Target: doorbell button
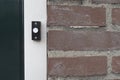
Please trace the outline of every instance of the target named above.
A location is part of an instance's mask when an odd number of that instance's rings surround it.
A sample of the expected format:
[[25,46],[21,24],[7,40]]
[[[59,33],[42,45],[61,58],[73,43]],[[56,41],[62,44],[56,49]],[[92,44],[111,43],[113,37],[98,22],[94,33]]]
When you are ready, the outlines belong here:
[[36,33],[38,33],[39,29],[38,31],[38,28],[33,28],[33,32]]
[[39,21],[32,21],[32,40],[41,40],[41,22]]

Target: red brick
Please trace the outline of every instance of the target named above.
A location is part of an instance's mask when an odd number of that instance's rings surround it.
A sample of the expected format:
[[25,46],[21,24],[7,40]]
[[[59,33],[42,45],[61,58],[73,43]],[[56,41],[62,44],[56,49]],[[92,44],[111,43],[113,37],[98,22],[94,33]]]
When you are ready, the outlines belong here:
[[115,4],[120,3],[120,0],[92,0],[93,3],[117,3]]
[[68,76],[88,76],[105,75],[107,72],[107,58],[103,56],[95,56],[91,57],[85,57],[69,58],[48,58],[48,75],[51,76],[65,76],[63,77]]
[[48,8],[48,26],[105,26],[106,24],[106,16],[105,12],[106,14],[105,8],[101,8],[95,7],[97,8],[88,7],[74,6],[56,5],[52,6],[54,5],[49,5]]
[[120,25],[120,9],[118,8],[116,8],[112,10],[112,23],[118,25]]
[[112,72],[116,73],[120,73],[120,56],[115,56],[114,58],[113,56],[112,63]]
[[71,51],[87,50],[111,50],[120,49],[120,32],[112,32],[96,31],[73,31],[75,32],[71,31],[58,31],[52,30],[54,31],[49,31],[48,34],[48,49],[51,50],[61,50],[66,51],[73,50]]

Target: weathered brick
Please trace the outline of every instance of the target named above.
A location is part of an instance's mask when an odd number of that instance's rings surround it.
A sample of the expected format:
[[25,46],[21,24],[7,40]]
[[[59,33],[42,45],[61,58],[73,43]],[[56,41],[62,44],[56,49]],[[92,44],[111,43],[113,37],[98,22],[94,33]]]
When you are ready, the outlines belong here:
[[106,13],[105,8],[96,7],[94,8],[90,7],[74,6],[58,5],[48,5],[48,26],[105,26],[106,24]]
[[120,56],[116,56],[112,58],[112,72],[116,73],[120,73]]
[[64,57],[62,58],[48,58],[48,75],[51,76],[65,76],[63,77],[68,76],[88,76],[105,75],[107,72],[107,58],[104,56],[93,56],[89,57],[85,57],[69,58]]
[[115,4],[120,3],[120,0],[92,0],[93,3],[114,3],[112,4],[117,3]]
[[118,25],[120,25],[120,8],[114,8],[112,11],[112,23]]
[[49,3],[56,4],[60,4],[58,5],[63,4],[82,4],[82,1],[84,0],[48,0]]
[[48,34],[48,49],[51,50],[62,50],[66,51],[73,50],[71,51],[87,50],[115,50],[120,49],[120,32],[112,32],[96,31],[73,31],[75,32],[71,31],[58,31],[52,30],[54,31],[49,31]]

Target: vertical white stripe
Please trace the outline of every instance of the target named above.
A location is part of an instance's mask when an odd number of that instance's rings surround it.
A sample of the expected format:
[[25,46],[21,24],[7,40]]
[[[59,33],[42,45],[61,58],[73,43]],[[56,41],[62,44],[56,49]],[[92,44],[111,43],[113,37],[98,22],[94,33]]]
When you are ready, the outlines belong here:
[[[46,17],[47,12],[46,9],[47,11],[46,0],[24,0],[24,20],[25,22],[24,29],[25,49],[25,80],[47,80],[46,65],[47,65],[47,52],[46,50],[47,46],[46,42],[47,40],[46,36],[47,37],[46,23],[47,15]],[[42,27],[41,34],[42,32],[41,39],[43,39],[39,42],[38,42],[31,40],[31,22],[34,21],[41,21],[42,24],[41,29]]]

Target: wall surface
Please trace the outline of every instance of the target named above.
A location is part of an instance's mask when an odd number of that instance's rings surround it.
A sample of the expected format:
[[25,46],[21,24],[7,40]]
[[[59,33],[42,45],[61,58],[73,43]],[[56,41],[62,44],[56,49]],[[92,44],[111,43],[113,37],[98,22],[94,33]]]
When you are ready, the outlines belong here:
[[120,80],[120,0],[49,0],[47,8],[48,7],[47,11],[48,15],[47,22],[48,28],[47,26],[48,32],[48,80]]

